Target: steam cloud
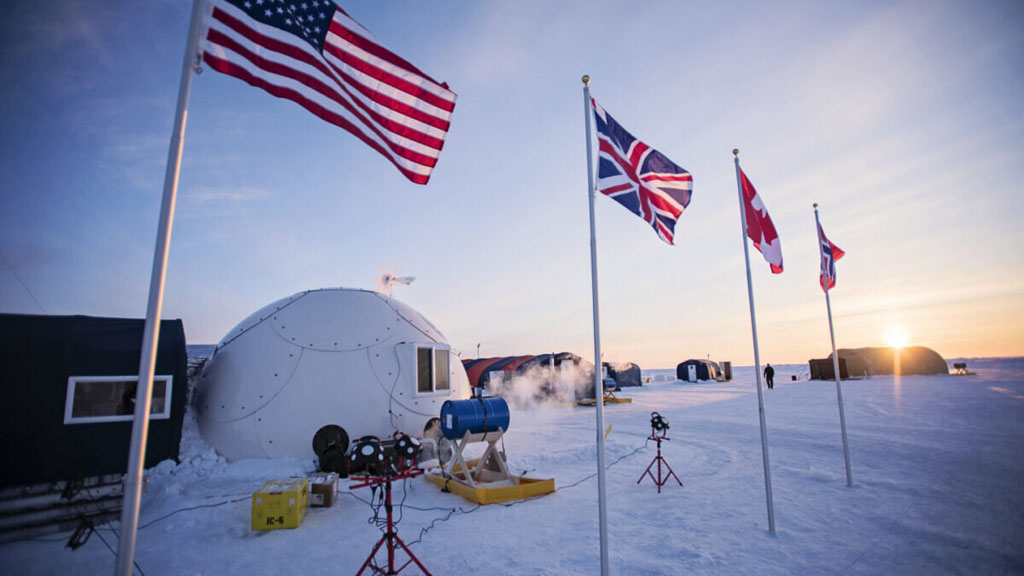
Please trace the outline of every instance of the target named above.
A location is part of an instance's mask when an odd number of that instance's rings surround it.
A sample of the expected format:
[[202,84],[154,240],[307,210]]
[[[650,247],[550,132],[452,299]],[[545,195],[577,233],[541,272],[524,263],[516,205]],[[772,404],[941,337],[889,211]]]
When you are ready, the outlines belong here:
[[593,371],[587,367],[578,366],[572,362],[564,362],[552,368],[548,365],[534,365],[521,372],[511,372],[497,371],[491,373],[486,385],[487,393],[503,397],[509,405],[518,409],[524,409],[542,405],[571,403],[581,398],[590,398],[594,397],[593,386]]

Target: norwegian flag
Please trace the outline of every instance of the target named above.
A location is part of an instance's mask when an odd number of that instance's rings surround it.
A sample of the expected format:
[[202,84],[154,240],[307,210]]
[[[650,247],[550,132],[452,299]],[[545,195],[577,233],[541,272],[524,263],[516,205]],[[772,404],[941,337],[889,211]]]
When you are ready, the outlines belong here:
[[[821,267],[820,282],[822,289],[826,291],[834,288],[836,279],[835,261],[844,256],[845,252],[829,240],[825,235],[819,222],[818,227],[818,234],[821,253]],[[826,278],[828,284],[826,289]]]
[[595,100],[591,99],[596,119],[599,146],[598,191],[615,200],[651,225],[662,240],[674,245],[674,227],[679,217],[690,202],[693,176],[661,153],[635,138],[613,119]]
[[744,200],[747,230],[747,235],[769,264],[773,274],[783,273],[783,258],[781,250],[781,243],[772,221],[762,200],[744,172],[739,169]]

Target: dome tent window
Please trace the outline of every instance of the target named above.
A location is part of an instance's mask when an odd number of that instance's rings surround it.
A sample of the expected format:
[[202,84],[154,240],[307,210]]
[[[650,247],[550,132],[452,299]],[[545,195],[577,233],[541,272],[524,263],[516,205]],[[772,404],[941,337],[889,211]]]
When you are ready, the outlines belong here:
[[428,348],[417,348],[417,392],[422,393],[428,393],[432,391],[432,349]]
[[[64,424],[74,424],[129,421],[134,420],[134,409],[138,376],[69,376],[64,419]],[[153,382],[153,392],[150,410],[150,419],[170,419],[170,402],[172,375],[156,375]]]
[[427,393],[450,390],[449,375],[449,351],[446,349],[426,347],[418,347],[416,351],[417,357],[417,393]]
[[435,391],[445,391],[449,390],[449,354],[448,350],[440,349],[434,349],[434,355]]

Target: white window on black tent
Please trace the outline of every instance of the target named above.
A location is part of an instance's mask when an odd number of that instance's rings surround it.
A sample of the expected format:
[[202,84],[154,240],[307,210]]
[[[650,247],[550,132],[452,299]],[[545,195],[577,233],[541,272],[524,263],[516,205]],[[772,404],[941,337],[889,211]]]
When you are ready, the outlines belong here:
[[[71,376],[68,380],[64,424],[78,424],[125,421],[133,421],[138,376]],[[172,382],[173,378],[169,375],[158,375],[154,377],[149,419],[166,419],[170,417]]]

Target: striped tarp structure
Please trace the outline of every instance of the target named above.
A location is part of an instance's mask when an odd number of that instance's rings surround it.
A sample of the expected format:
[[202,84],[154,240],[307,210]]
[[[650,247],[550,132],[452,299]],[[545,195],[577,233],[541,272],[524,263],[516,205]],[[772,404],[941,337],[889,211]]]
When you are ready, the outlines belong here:
[[471,386],[475,388],[486,388],[491,372],[508,372],[516,374],[522,374],[534,367],[547,367],[553,362],[556,367],[560,367],[565,362],[572,363],[582,371],[592,371],[592,365],[576,355],[568,352],[550,354],[466,359],[462,361]]
[[537,356],[528,355],[524,356],[480,358],[471,360],[463,360],[463,364],[472,387],[477,388],[486,388],[486,384],[490,373],[494,371],[513,372],[525,363],[535,359]]

